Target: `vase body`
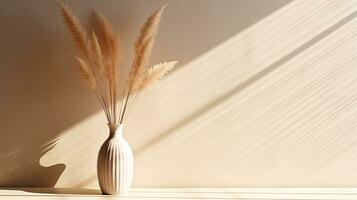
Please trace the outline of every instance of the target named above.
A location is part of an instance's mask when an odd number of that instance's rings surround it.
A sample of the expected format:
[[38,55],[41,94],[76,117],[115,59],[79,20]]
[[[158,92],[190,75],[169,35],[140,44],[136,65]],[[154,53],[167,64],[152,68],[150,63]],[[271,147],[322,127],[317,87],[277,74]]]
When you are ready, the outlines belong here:
[[123,125],[117,126],[113,124],[109,124],[110,133],[108,137],[101,147],[98,155],[97,166],[97,174],[100,187],[103,194],[112,194],[110,195],[119,194],[123,194],[128,191],[131,186],[133,177],[133,154],[131,148],[123,136]]

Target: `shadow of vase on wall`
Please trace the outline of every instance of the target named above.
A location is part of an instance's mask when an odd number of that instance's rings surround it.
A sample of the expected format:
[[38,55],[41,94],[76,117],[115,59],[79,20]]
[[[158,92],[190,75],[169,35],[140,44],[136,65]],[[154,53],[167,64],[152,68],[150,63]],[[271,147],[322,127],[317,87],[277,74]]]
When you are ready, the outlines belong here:
[[67,166],[64,164],[57,164],[49,166],[43,166],[39,163],[42,156],[52,149],[53,149],[56,144],[57,140],[54,140],[39,148],[35,146],[28,146],[23,149],[15,149],[8,152],[3,152],[0,156],[0,160],[3,162],[0,162],[0,186],[3,187],[54,187],[57,182]]

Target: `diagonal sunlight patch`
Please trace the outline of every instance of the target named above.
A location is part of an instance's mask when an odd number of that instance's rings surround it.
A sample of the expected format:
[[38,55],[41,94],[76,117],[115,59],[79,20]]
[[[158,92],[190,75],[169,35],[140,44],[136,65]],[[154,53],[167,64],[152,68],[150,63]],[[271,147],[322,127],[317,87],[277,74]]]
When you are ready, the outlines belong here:
[[[356,19],[357,1],[298,0],[292,2],[250,27],[188,63],[177,70],[145,94],[145,100],[139,101],[128,123],[125,135],[135,149],[135,186],[203,186],[299,186],[326,183],[339,179],[338,184],[349,183],[347,177],[357,174],[344,172],[345,177],[340,177],[339,172],[352,168],[354,160],[350,165],[346,164],[350,156],[343,155],[342,151],[351,149],[357,138],[351,134],[356,130],[354,121],[351,117],[356,115],[355,104],[356,95],[352,91],[357,91],[356,64],[357,49],[353,45],[357,31],[357,23]],[[57,163],[66,163],[66,169],[56,186],[97,187],[96,172],[96,158],[99,147],[106,137],[107,130],[103,113],[97,113],[61,134],[56,147],[47,153],[41,160],[41,164],[45,166]],[[334,164],[335,159],[345,163],[344,167]]]

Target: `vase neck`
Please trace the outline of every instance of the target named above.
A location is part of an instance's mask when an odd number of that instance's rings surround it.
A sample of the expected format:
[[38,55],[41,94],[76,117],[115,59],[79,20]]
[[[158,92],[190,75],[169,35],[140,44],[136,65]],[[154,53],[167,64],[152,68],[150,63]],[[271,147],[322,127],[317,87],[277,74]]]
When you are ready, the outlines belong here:
[[119,138],[123,138],[123,132],[124,124],[118,124],[120,125],[114,124],[108,124],[109,129],[110,133],[109,138],[115,138],[113,137]]

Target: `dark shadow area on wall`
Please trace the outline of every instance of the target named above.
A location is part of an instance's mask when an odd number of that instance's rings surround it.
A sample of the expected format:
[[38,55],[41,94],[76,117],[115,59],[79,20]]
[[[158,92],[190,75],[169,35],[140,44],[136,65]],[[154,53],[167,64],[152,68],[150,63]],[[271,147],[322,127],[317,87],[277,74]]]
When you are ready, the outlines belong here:
[[[7,30],[0,33],[2,46],[0,50],[0,65],[1,69],[0,82],[0,186],[13,187],[54,187],[66,167],[60,160],[53,166],[42,166],[39,159],[55,146],[57,141],[52,139],[68,127],[99,110],[89,91],[84,88],[75,76],[75,70],[71,69],[72,62],[70,54],[74,54],[69,37],[61,37],[64,33],[64,27],[58,12],[55,1],[49,1],[40,3],[33,1],[8,1],[0,3],[0,22]],[[45,11],[53,10],[53,13]]]
[[[0,157],[2,170],[1,168],[1,174],[0,174],[2,186],[24,187],[28,186],[35,187],[53,187],[66,167],[64,164],[56,164],[48,167],[44,167],[39,164],[39,159],[54,147],[55,143],[49,143],[44,146],[45,150],[41,151],[41,147],[31,150],[33,152],[24,152],[20,150],[14,150],[7,153],[2,153]],[[30,149],[27,146],[26,149]],[[21,157],[21,159],[18,158]]]
[[[41,166],[40,161],[41,157],[56,146],[56,141],[48,143],[67,128],[72,126],[85,118],[100,110],[95,98],[81,83],[72,67],[74,63],[72,58],[75,52],[71,39],[60,18],[57,6],[55,1],[46,1],[39,3],[35,0],[0,1],[0,22],[4,28],[0,33],[0,176],[0,186],[25,187],[35,186],[48,187],[54,187],[66,167],[59,159],[58,164],[50,166]],[[204,0],[194,1],[185,0],[183,1],[172,1],[165,14],[162,24],[157,44],[154,51],[153,60],[169,60],[173,58],[180,60],[181,65],[191,60],[236,34],[283,6],[291,2],[284,0],[248,1],[240,0],[208,1]],[[70,6],[81,20],[88,21],[92,8],[96,8],[110,19],[118,32],[122,34],[125,50],[129,52],[136,34],[140,27],[134,27],[130,24],[141,24],[150,12],[168,1],[155,1],[149,4],[144,0],[131,1],[127,0],[119,1],[114,0],[106,1],[69,0],[64,2]],[[141,17],[134,20],[135,15]],[[186,45],[190,46],[189,52]],[[273,5],[264,6],[260,4]]]

